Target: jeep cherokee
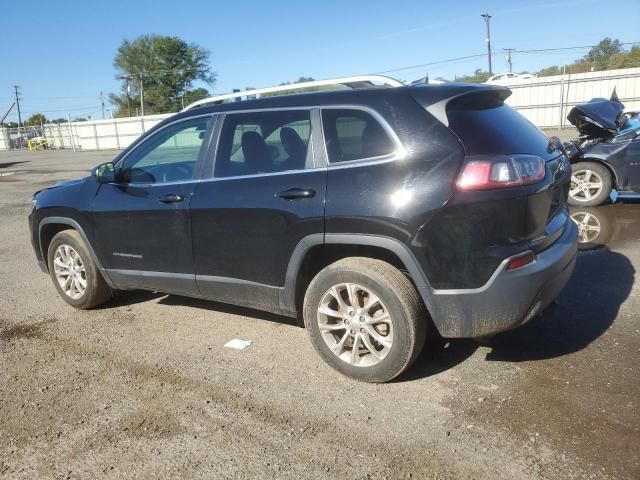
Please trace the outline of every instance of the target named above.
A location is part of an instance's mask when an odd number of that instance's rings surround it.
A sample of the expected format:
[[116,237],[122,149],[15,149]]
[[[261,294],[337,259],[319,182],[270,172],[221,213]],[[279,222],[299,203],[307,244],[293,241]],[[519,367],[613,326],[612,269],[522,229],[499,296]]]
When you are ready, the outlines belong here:
[[201,101],[155,126],[110,162],[97,166],[89,177],[60,184],[36,193],[29,220],[35,253],[43,271],[49,274],[60,296],[74,308],[89,309],[105,303],[116,290],[142,289],[199,297],[302,318],[316,352],[332,367],[344,374],[363,381],[382,382],[398,376],[418,357],[431,327],[445,337],[481,337],[517,327],[535,316],[558,296],[575,267],[577,231],[566,206],[570,176],[569,162],[558,146],[504,102],[511,91],[497,85],[445,84],[343,89],[227,102]]

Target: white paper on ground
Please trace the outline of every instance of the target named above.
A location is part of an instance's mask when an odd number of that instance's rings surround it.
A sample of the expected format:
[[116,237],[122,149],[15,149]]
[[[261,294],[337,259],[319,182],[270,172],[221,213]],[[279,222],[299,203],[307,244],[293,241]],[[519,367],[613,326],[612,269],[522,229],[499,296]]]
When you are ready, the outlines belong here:
[[238,339],[233,339],[228,342],[223,346],[226,348],[230,348],[242,350],[249,346],[251,343],[251,341],[244,340]]

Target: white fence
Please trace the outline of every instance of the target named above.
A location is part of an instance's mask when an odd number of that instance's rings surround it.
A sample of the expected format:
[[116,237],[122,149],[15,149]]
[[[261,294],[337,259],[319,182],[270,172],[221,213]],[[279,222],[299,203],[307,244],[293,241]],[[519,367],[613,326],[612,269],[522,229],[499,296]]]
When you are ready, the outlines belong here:
[[88,150],[124,149],[142,134],[172,114],[162,114],[142,117],[132,117],[104,120],[88,121],[54,124],[45,124],[38,127],[29,127],[18,129],[4,129],[0,131],[0,149],[25,148],[27,139],[46,138],[48,148],[62,148]]
[[[520,81],[509,86],[513,93],[506,101],[540,128],[561,128],[570,126],[565,118],[572,107],[596,97],[609,98],[614,88],[628,111],[640,111],[640,68],[625,69],[544,77]],[[0,149],[25,148],[27,139],[42,137],[46,138],[50,148],[71,148],[85,150],[121,149],[132,143],[137,137],[172,114],[145,116],[92,121],[76,122],[64,124],[46,124],[42,126],[16,130],[0,129]]]
[[610,98],[612,92],[615,87],[618,96],[627,111],[640,111],[640,68],[625,69],[562,75],[529,79],[520,81],[509,86],[513,93],[506,101],[537,126],[541,128],[563,128],[571,125],[566,119],[570,109],[574,106],[597,97],[604,98]]

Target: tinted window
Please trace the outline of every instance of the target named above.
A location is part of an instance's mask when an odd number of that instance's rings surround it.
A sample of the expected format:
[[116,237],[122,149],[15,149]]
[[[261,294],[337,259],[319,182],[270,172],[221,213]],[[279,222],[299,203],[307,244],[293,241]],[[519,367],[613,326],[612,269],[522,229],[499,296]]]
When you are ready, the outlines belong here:
[[329,159],[332,163],[390,155],[394,152],[394,145],[386,131],[374,117],[365,111],[352,109],[323,109],[322,114],[324,133]]
[[308,162],[307,158],[310,154],[308,146],[311,133],[310,111],[305,110],[293,110],[289,111],[276,111],[230,114],[226,116],[222,130],[216,160],[215,177],[228,177],[304,169]]
[[157,132],[146,140],[127,157],[120,173],[120,180],[129,183],[162,183],[186,180],[192,179],[195,165],[208,127],[209,117],[205,117],[177,123]]
[[459,137],[463,144],[467,155],[524,153],[537,155],[546,158],[550,157],[547,151],[548,141],[546,136],[523,116],[509,106],[494,97],[487,95],[474,97],[470,95],[461,98],[457,103],[450,104],[446,111],[449,122],[449,128]]

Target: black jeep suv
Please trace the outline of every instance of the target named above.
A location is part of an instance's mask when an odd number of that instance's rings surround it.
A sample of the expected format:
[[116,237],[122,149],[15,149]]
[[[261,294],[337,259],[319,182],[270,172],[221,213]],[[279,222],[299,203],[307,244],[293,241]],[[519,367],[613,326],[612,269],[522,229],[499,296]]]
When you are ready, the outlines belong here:
[[75,308],[93,308],[107,301],[116,290],[144,289],[210,299],[303,318],[313,345],[326,362],[344,374],[364,381],[383,382],[398,376],[420,353],[431,325],[444,337],[480,337],[513,328],[532,318],[556,298],[574,269],[577,232],[566,207],[571,166],[556,144],[505,103],[509,89],[486,85],[446,84],[326,91],[199,106],[172,116],[152,129],[109,163],[98,166],[90,176],[37,192],[29,219],[36,256],[63,299]]

